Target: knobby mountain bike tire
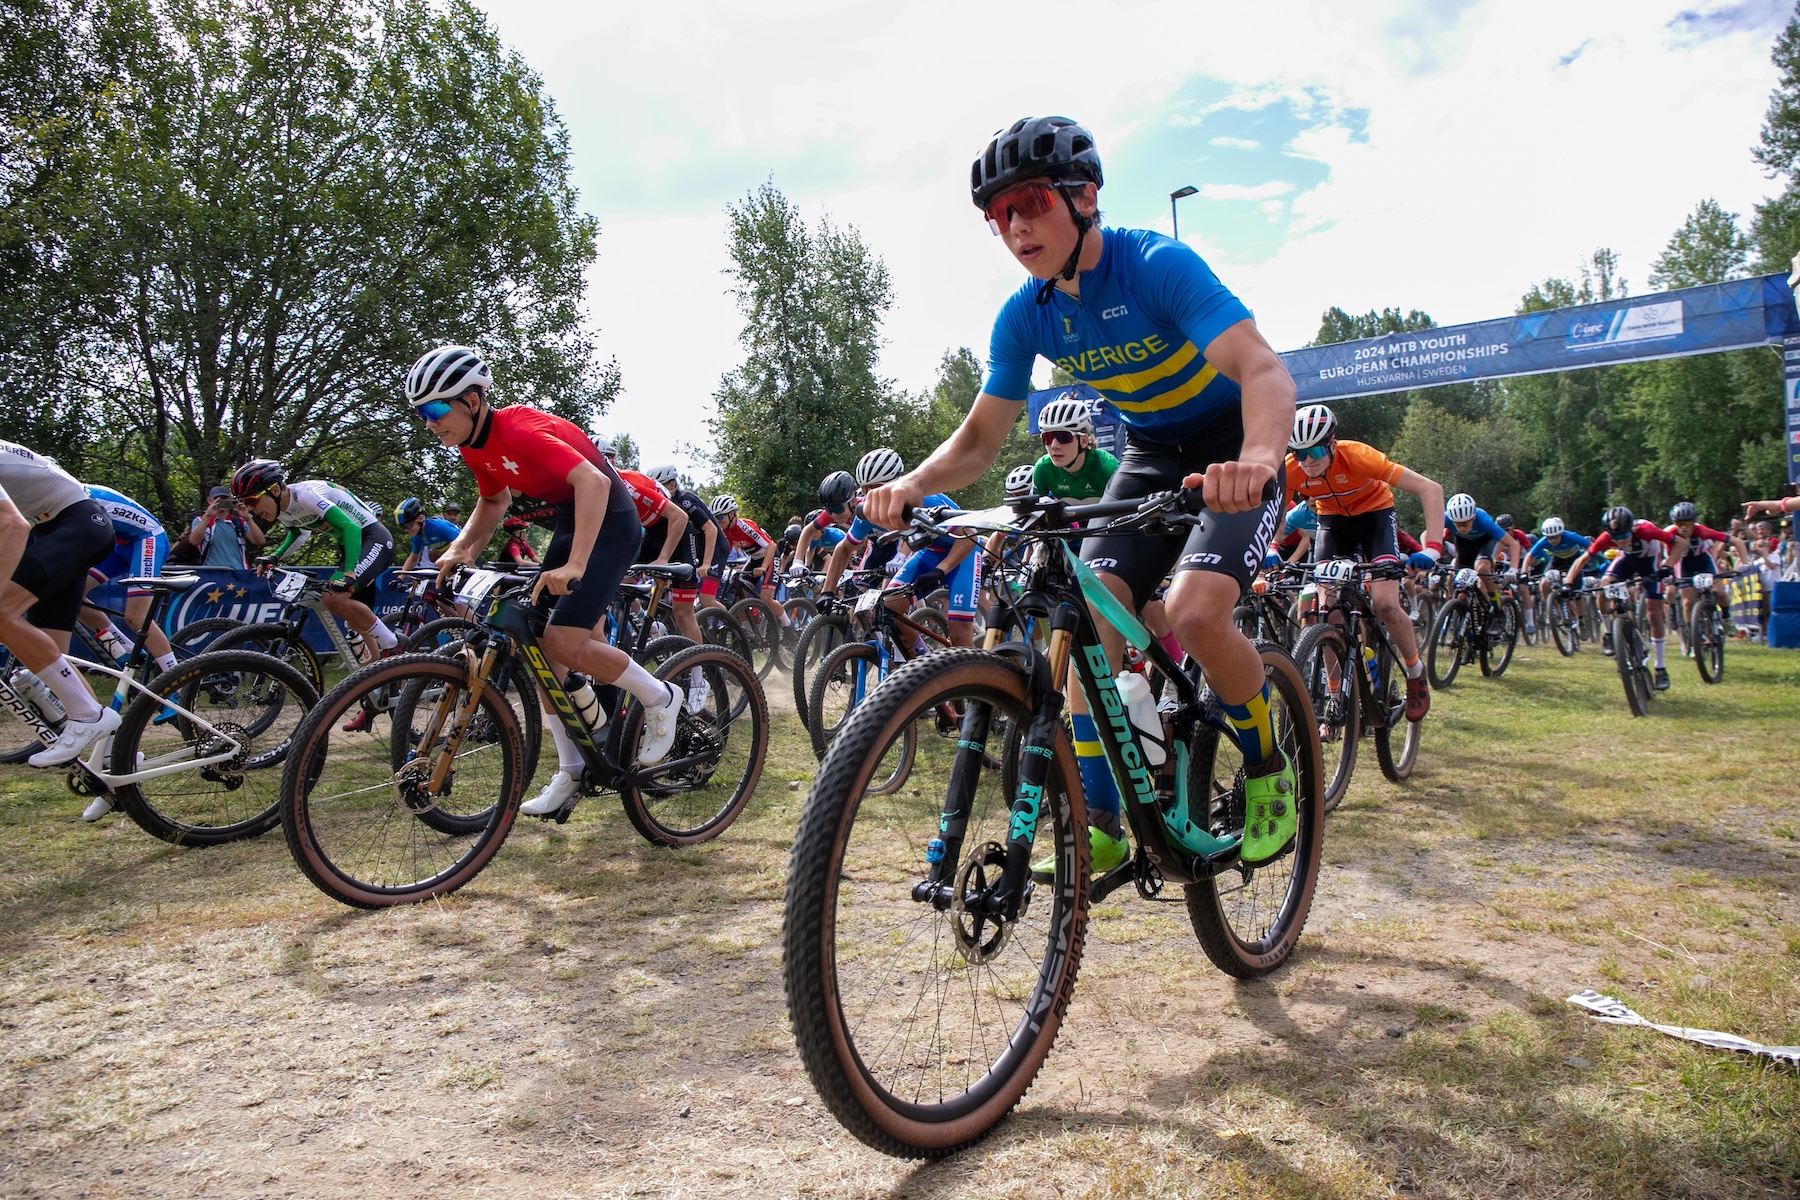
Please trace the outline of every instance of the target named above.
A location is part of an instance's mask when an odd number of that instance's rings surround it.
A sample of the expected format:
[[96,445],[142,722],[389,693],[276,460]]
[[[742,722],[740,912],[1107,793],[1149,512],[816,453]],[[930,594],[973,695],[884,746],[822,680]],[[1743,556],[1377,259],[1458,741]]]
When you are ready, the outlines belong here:
[[1694,656],[1699,673],[1703,681],[1715,685],[1721,681],[1724,669],[1726,640],[1722,614],[1715,598],[1709,595],[1702,598],[1696,606],[1693,624]]
[[[392,697],[417,684],[433,693],[431,711],[455,711],[467,704],[468,690],[464,663],[435,655],[402,655],[365,666],[333,687],[304,720],[283,772],[281,817],[288,848],[303,873],[325,894],[352,907],[377,908],[429,899],[462,888],[494,857],[513,826],[526,781],[524,737],[512,707],[497,690],[484,688],[470,719],[492,727],[489,740],[465,739],[447,765],[443,790],[433,796],[427,784],[448,744],[421,731],[412,749],[423,751],[395,771],[393,739],[412,739],[410,728],[396,728],[387,709]],[[454,821],[426,822],[422,814],[440,808],[453,815],[485,814],[486,820],[470,832]],[[367,706],[377,712],[365,728],[353,732],[340,729],[346,718]]]
[[766,678],[773,671],[786,669],[787,663],[785,641],[786,629],[782,623],[782,615],[771,602],[758,595],[741,599],[727,611],[744,632],[751,651],[751,662],[760,678]]
[[1433,690],[1444,690],[1452,686],[1462,664],[1467,641],[1470,608],[1467,599],[1458,598],[1441,606],[1427,639],[1426,659],[1428,680]]
[[[1348,641],[1342,626],[1321,623],[1306,630],[1297,642],[1293,656],[1311,706],[1318,718],[1325,811],[1334,811],[1348,789],[1356,761],[1361,731],[1360,692],[1348,654]],[[1335,689],[1331,681],[1334,674],[1339,682]]]
[[792,686],[795,707],[804,728],[809,722],[809,685],[810,675],[821,661],[848,640],[850,624],[848,615],[839,612],[813,617],[801,634],[794,649]]
[[1628,706],[1634,718],[1648,715],[1650,692],[1648,673],[1642,664],[1644,649],[1636,621],[1627,613],[1621,613],[1613,617],[1613,642],[1615,663],[1626,695]]
[[1520,635],[1521,615],[1516,602],[1507,597],[1500,602],[1499,609],[1503,616],[1504,628],[1500,635],[1483,638],[1478,658],[1483,676],[1498,678],[1503,675],[1512,661]]
[[[980,703],[1015,729],[1027,720],[1025,672],[1005,656],[954,648],[910,662],[854,712],[828,753],[807,800],[791,856],[784,912],[783,978],[789,1014],[807,1075],[830,1111],[859,1140],[885,1153],[906,1158],[940,1158],[982,1137],[1020,1102],[1057,1038],[1074,986],[1086,932],[1089,852],[1078,771],[1067,733],[1058,725],[1035,829],[1035,846],[1054,862],[1048,879],[1034,882],[1017,921],[1000,927],[957,906],[945,911],[913,898],[913,885],[924,878],[926,843],[936,835],[956,746],[930,738],[929,783],[878,797],[870,787],[896,742],[941,706]],[[997,883],[1012,814],[1000,771],[979,771],[956,872],[959,896]]]
[[[1423,720],[1409,721],[1405,715],[1405,672],[1401,664],[1394,659],[1385,643],[1378,643],[1376,663],[1382,685],[1376,691],[1376,699],[1387,714],[1387,723],[1376,727],[1373,734],[1378,764],[1384,776],[1392,782],[1399,783],[1409,778],[1415,765],[1422,738]],[[1399,740],[1398,753],[1395,748],[1396,733]]]
[[[212,845],[258,836],[279,823],[282,771],[306,715],[318,700],[318,692],[293,665],[253,650],[227,648],[195,656],[156,677],[125,709],[112,741],[109,771],[118,776],[149,768],[211,758],[235,743],[240,749],[224,762],[121,785],[113,793],[119,809],[151,836],[179,845]],[[164,697],[201,718],[204,725],[165,707]]]
[[307,679],[317,694],[323,694],[326,689],[323,665],[315,651],[305,642],[303,634],[294,634],[285,625],[267,624],[250,624],[219,634],[209,645],[210,650],[245,649],[270,655],[292,665]]

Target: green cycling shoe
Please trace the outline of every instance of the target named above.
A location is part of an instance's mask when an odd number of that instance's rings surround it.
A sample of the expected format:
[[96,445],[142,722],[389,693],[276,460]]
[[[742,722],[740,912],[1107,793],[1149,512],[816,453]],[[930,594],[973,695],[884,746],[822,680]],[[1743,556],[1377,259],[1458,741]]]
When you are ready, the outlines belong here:
[[[1128,839],[1124,837],[1115,839],[1096,827],[1090,826],[1090,874],[1095,875],[1104,874],[1120,866],[1129,855],[1130,847]],[[1054,877],[1055,857],[1053,853],[1033,863],[1031,868],[1033,879],[1046,882]]]
[[1261,776],[1248,776],[1244,779],[1245,809],[1245,828],[1240,850],[1240,859],[1247,865],[1255,866],[1273,859],[1292,841],[1297,831],[1297,779],[1292,765],[1283,754],[1281,770]]

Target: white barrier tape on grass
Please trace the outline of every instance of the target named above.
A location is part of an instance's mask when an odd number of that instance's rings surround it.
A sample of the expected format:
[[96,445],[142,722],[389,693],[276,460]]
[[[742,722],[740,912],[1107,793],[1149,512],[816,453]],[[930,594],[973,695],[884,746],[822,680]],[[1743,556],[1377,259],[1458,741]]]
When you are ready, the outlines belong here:
[[1567,998],[1567,1002],[1587,1010],[1595,1019],[1614,1024],[1646,1027],[1670,1036],[1711,1047],[1764,1057],[1789,1066],[1800,1068],[1800,1046],[1768,1046],[1722,1032],[1653,1023],[1643,1018],[1615,998],[1588,989]]

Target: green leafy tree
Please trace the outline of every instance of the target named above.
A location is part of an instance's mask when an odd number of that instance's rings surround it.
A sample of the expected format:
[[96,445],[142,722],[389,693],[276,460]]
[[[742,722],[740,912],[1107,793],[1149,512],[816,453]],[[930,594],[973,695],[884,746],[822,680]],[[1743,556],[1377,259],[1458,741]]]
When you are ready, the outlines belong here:
[[[892,410],[895,419],[885,441],[899,452],[910,468],[924,459],[954,432],[972,407],[983,377],[983,366],[970,349],[965,347],[946,352],[940,362],[938,379],[929,393],[915,397],[900,397]],[[1030,433],[1026,407],[1022,406],[996,460],[977,482],[955,491],[956,502],[968,508],[990,507],[1003,499],[1005,474],[1014,466],[1037,461],[1043,450]]]
[[[1393,447],[1417,390],[1342,399],[1333,403],[1333,409],[1339,419],[1340,436],[1386,449]],[[1436,323],[1428,314],[1416,309],[1404,312],[1395,306],[1358,315],[1333,305],[1322,314],[1319,330],[1309,345],[1320,346],[1391,334],[1411,332],[1436,327]]]
[[718,413],[711,423],[721,490],[731,490],[754,517],[774,520],[814,506],[818,481],[831,470],[848,469],[890,429],[891,387],[877,375],[880,321],[893,300],[889,273],[853,228],[837,229],[824,220],[812,231],[796,207],[769,181],[727,209],[733,290],[745,322],[739,338],[746,354],[742,366],[724,376],[715,397]]
[[397,384],[413,356],[440,340],[472,341],[492,357],[499,401],[528,401],[579,421],[602,409],[618,386],[616,367],[597,367],[581,310],[585,268],[594,260],[596,223],[578,210],[568,168],[568,138],[538,78],[465,0],[156,0],[139,13],[133,54],[112,54],[107,107],[89,138],[91,206],[35,233],[35,248],[106,243],[90,270],[109,280],[61,369],[78,383],[115,481],[170,516],[250,455],[282,458],[297,475],[328,474],[382,504],[390,495],[466,489],[460,466],[406,415]]
[[1649,281],[1654,289],[1672,289],[1725,281],[1742,277],[1746,273],[1750,242],[1738,227],[1736,214],[1728,212],[1715,200],[1709,198],[1700,202],[1652,265]]

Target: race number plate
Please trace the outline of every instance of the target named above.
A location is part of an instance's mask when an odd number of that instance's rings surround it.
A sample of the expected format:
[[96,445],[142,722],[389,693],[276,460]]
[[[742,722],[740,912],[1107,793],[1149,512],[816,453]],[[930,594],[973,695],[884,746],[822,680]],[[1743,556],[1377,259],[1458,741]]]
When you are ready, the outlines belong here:
[[1466,567],[1458,570],[1454,580],[1456,587],[1471,588],[1477,585],[1479,578],[1478,572],[1474,568]]
[[1356,564],[1351,560],[1340,559],[1321,562],[1315,565],[1313,573],[1315,580],[1320,583],[1333,585],[1348,582],[1353,576]]
[[872,589],[859,596],[854,606],[854,612],[859,615],[871,613],[882,600],[882,592],[878,589]]
[[481,570],[468,575],[456,598],[458,603],[465,604],[473,609],[478,608],[488,597],[504,577],[504,572]]
[[1624,583],[1607,583],[1603,589],[1605,596],[1610,599],[1623,602],[1630,599],[1629,586]]
[[306,592],[309,577],[302,572],[286,570],[278,570],[270,593],[279,600],[291,602],[299,599]]
[[1695,588],[1702,590],[1710,590],[1715,585],[1715,577],[1710,573],[1699,573],[1694,576],[1692,581]]

